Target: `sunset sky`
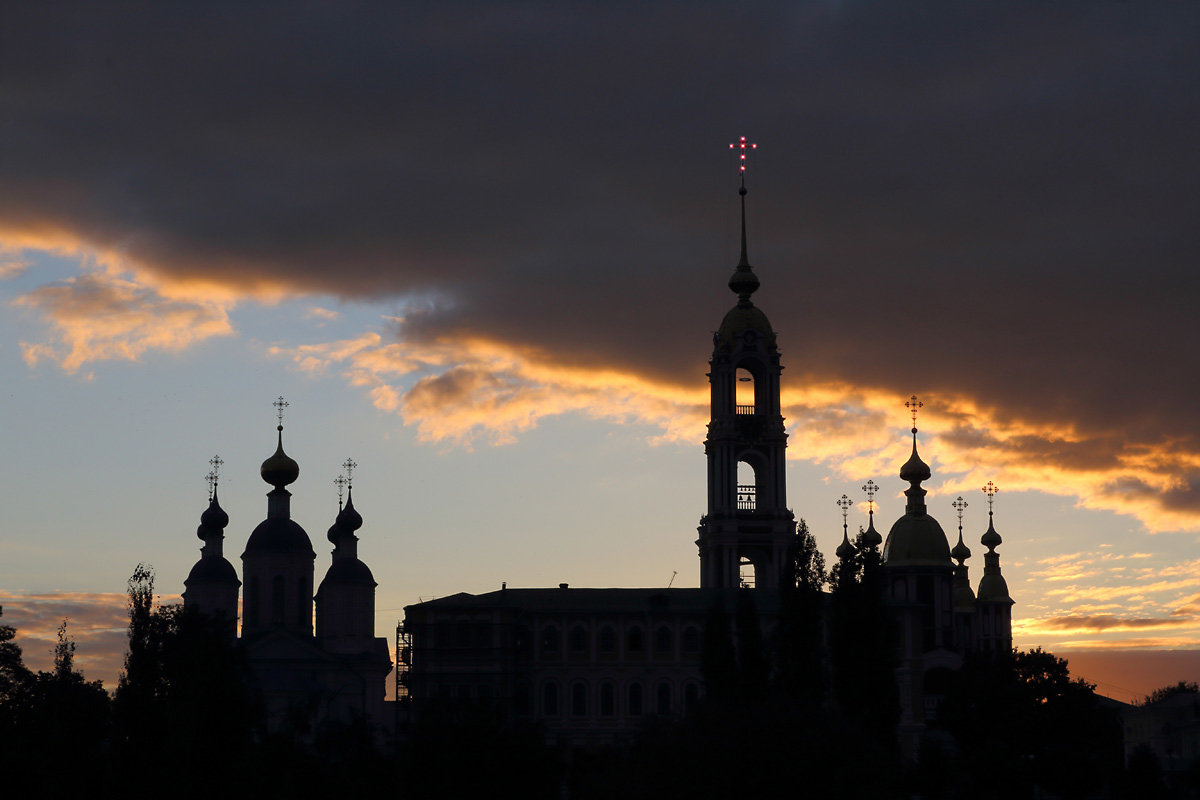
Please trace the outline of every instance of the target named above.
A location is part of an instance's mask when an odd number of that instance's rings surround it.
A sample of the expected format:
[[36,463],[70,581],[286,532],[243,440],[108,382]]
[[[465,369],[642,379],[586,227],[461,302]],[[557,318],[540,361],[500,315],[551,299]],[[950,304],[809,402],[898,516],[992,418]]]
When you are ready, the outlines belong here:
[[257,466],[274,450],[274,398],[286,396],[285,449],[302,467],[292,506],[327,569],[340,463],[353,456],[362,556],[377,577],[377,634],[390,637],[406,603],[508,586],[698,586],[696,525],[705,508],[706,367],[713,331],[735,299],[725,285],[738,256],[737,172],[727,144],[743,134],[758,144],[748,173],[750,256],[763,285],[754,299],[774,323],[783,355],[789,504],[811,526],[828,558],[841,538],[840,495],[852,497],[851,530],[866,522],[863,483],[876,481],[881,532],[904,511],[898,469],[908,455],[906,396],[922,396],[921,454],[932,467],[929,508],[954,537],[953,498],[963,495],[972,584],[981,576],[987,481],[994,480],[1001,560],[1013,596],[1016,643],[1126,667],[1084,673],[1121,700],[1200,673],[1199,654],[1145,655],[1200,648],[1200,354],[1195,305],[1200,293],[1200,4],[1146,2],[822,2],[759,4],[7,4],[0,12],[0,353],[3,500],[0,504],[0,601],[35,667],[47,664],[55,626],[68,615],[84,672],[112,684],[124,644],[124,583],[139,561],[153,565],[164,602],[175,601],[198,551],[209,458],[220,453],[227,556],[233,563],[267,507]]

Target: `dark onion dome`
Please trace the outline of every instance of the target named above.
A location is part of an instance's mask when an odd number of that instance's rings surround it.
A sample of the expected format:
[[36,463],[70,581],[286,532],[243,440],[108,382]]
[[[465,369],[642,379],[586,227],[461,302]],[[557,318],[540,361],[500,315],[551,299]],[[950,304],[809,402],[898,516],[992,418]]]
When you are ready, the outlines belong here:
[[856,548],[849,541],[846,533],[844,530],[843,542],[836,548],[835,555],[842,560],[852,558],[857,552]]
[[220,507],[215,488],[213,494],[209,507],[201,514],[201,527],[223,531],[228,524],[229,518],[226,512]]
[[276,488],[281,488],[296,481],[299,474],[299,465],[285,453],[282,446],[282,426],[278,426],[278,443],[276,452],[262,463],[260,470],[260,474],[263,480]]
[[916,430],[914,427],[913,432],[913,445],[912,452],[909,459],[901,468],[899,475],[902,480],[912,483],[918,483],[922,481],[927,480],[931,477],[931,472],[930,468],[920,457],[917,450],[916,437]]
[[873,520],[873,514],[869,518],[868,530],[864,531],[862,539],[864,546],[868,548],[875,547],[881,544],[883,540],[882,537],[874,527]]
[[989,527],[981,539],[981,543],[991,551],[1002,543],[1002,538],[994,528],[992,516],[989,513]]
[[309,537],[302,527],[292,519],[284,517],[269,517],[257,526],[248,539],[243,556],[258,554],[293,554],[315,557]]
[[199,584],[215,584],[240,585],[236,571],[230,562],[222,557],[217,558],[201,558],[193,567],[184,583],[188,587]]
[[330,585],[376,585],[372,573],[365,563],[356,558],[339,558],[332,562],[319,588],[323,589]]
[[951,551],[951,557],[961,562],[971,557],[971,551],[964,543],[962,539],[961,530],[960,531],[958,541],[954,548]]
[[950,549],[945,535],[938,521],[927,514],[907,513],[892,526],[884,546],[883,559],[888,566],[937,566],[950,565]]
[[342,530],[339,526],[339,523],[335,520],[334,524],[327,530],[327,539],[332,543],[336,545],[340,540],[342,536]]
[[338,514],[335,525],[347,533],[352,533],[360,529],[363,524],[363,520],[360,514],[354,509],[351,490],[347,496],[347,501],[345,506]]

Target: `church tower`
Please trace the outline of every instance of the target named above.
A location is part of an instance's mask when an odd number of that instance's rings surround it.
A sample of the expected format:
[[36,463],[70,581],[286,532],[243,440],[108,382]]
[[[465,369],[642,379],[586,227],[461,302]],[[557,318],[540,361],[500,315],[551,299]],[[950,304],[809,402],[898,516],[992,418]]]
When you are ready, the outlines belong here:
[[1002,543],[1002,538],[994,528],[992,508],[993,500],[998,489],[990,480],[982,489],[989,500],[989,525],[980,542],[989,550],[984,555],[985,563],[984,574],[979,583],[977,596],[978,620],[978,648],[982,651],[1006,655],[1012,648],[1011,618],[1013,602],[1001,570],[999,556],[995,549]]
[[219,455],[210,460],[212,470],[207,477],[209,484],[209,507],[202,513],[196,536],[204,542],[200,559],[193,567],[184,583],[186,588],[183,594],[185,609],[198,611],[218,621],[225,636],[231,641],[237,636],[238,600],[240,582],[233,566],[223,555],[224,530],[230,519],[218,503],[217,486],[221,461]]
[[314,553],[308,534],[290,516],[290,492],[285,488],[299,477],[299,465],[284,452],[282,444],[282,415],[287,404],[281,396],[275,403],[279,418],[277,451],[261,464],[260,472],[262,479],[274,488],[268,494],[268,516],[252,532],[242,556],[246,589],[243,601],[242,635],[246,637],[273,630],[282,630],[305,636],[312,636]]
[[777,588],[785,571],[795,532],[794,514],[786,507],[785,460],[786,436],[780,402],[780,357],[774,332],[765,314],[750,299],[760,284],[747,258],[744,173],[746,151],[754,147],[742,137],[733,147],[741,150],[741,257],[728,285],[738,298],[737,304],[727,313],[716,334],[710,366],[711,418],[705,443],[707,462],[708,508],[698,527],[702,588],[735,588],[743,584],[766,588]]
[[[316,635],[325,651],[333,653],[360,653],[370,651],[374,644],[375,589],[377,585],[368,566],[358,558],[356,531],[363,526],[363,519],[354,507],[352,493],[353,460],[348,459],[344,464],[349,477],[339,477],[336,482],[339,488],[339,513],[328,533],[328,540],[335,545],[330,565],[316,595]],[[347,490],[347,501],[343,507],[340,500],[340,490],[344,485]]]

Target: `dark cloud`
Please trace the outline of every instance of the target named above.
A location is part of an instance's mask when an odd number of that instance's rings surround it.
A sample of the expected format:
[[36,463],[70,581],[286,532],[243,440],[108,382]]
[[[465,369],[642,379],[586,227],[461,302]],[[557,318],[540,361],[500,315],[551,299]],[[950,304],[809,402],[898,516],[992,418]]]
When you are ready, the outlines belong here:
[[1038,628],[1050,631],[1094,630],[1099,631],[1118,629],[1123,630],[1132,630],[1191,626],[1194,622],[1194,616],[1174,616],[1163,618],[1124,618],[1106,614],[1100,615],[1064,615],[1038,621]]
[[[863,387],[967,395],[999,417],[1071,425],[1096,441],[1200,451],[1193,398],[1200,387],[1200,339],[1194,335],[1200,244],[1200,5],[1080,1],[1051,4],[836,2],[758,4],[498,5],[244,4],[6,5],[0,20],[0,228],[64,232],[126,253],[168,275],[199,275],[249,287],[262,279],[352,297],[384,297],[431,289],[452,300],[407,322],[405,336],[474,333],[538,347],[576,364],[619,364],[665,380],[693,385],[706,357],[706,335],[732,300],[722,286],[736,256],[736,198],[727,141],[744,132],[761,142],[751,171],[751,256],[764,283],[758,298],[780,332],[790,380],[835,379]],[[1104,457],[1064,445],[1054,456],[1077,462]],[[1170,501],[1194,508],[1195,480]]]

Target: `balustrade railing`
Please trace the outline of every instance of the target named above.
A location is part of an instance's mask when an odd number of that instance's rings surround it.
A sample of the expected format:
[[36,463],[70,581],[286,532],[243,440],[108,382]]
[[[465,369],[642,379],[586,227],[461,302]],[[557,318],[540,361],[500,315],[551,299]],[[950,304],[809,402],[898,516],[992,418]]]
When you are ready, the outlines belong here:
[[738,415],[754,415],[756,412],[756,408],[755,404],[739,404],[741,403],[735,405],[735,413]]
[[756,507],[756,485],[737,485],[737,510],[754,510]]

